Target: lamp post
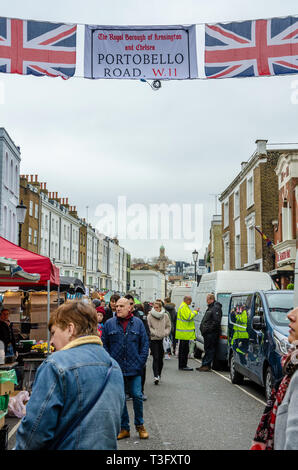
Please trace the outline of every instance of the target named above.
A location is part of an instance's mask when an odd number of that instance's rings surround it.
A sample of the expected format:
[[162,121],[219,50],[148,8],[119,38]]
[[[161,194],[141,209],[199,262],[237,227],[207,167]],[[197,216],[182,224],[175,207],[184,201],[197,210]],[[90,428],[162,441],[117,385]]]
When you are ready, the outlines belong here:
[[194,250],[192,253],[194,263],[195,271],[195,285],[197,285],[197,266],[198,254],[197,250]]
[[17,221],[19,225],[19,226],[18,245],[21,246],[21,241],[22,225],[24,224],[26,213],[27,207],[23,204],[23,200],[21,200],[21,203],[16,206]]

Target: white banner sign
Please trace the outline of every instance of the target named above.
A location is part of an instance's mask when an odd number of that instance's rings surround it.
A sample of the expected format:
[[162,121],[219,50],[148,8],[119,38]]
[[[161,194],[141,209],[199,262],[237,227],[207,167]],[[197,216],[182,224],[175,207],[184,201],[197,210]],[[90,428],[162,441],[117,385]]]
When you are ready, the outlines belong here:
[[96,26],[86,25],[85,30],[85,57],[84,74],[85,78],[98,79],[163,79],[167,80],[176,79],[190,79],[198,77],[197,69],[196,38],[195,26],[179,26],[115,27]]

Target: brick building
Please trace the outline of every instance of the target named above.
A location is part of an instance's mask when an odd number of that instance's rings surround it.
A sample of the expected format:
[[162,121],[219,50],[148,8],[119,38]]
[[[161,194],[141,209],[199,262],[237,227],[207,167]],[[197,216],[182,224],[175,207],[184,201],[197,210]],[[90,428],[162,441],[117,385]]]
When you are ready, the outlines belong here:
[[272,246],[268,247],[265,241],[255,229],[256,226],[273,241],[274,229],[272,222],[278,218],[278,183],[275,169],[280,155],[286,150],[267,150],[267,140],[256,140],[257,148],[249,160],[241,163],[241,171],[231,183],[221,194],[219,199],[222,204],[222,229],[223,251],[223,269],[227,270],[240,269],[270,272],[275,268],[275,252]]
[[290,150],[281,154],[276,169],[276,174],[278,178],[278,215],[273,222],[274,228],[275,267],[270,273],[273,278],[282,289],[286,288],[289,283],[294,282],[294,274],[296,254],[296,224],[298,220],[297,204],[298,186],[298,154],[297,150]]
[[223,266],[222,256],[222,220],[221,215],[214,215],[211,222],[210,235],[210,240],[208,256],[209,260],[209,267],[211,272],[222,270]]
[[22,226],[21,237],[21,246],[26,249],[39,254],[40,242],[40,190],[41,186],[38,180],[38,175],[20,175],[20,193],[19,198],[27,208],[24,223]]

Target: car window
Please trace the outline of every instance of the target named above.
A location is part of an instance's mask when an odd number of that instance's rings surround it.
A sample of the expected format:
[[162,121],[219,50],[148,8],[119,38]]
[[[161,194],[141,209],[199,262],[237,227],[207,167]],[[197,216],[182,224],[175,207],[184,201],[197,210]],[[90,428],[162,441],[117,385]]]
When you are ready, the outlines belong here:
[[222,307],[222,315],[224,316],[228,316],[228,312],[230,299],[231,294],[229,293],[218,293],[217,296],[217,301],[221,303]]
[[232,296],[231,301],[230,317],[230,321],[233,323],[237,323],[238,325],[238,321],[237,319],[245,310],[247,321],[250,316],[251,312],[252,294],[248,294],[246,295]]
[[266,298],[268,303],[270,317],[273,323],[278,326],[288,326],[289,322],[287,317],[287,313],[293,308],[294,300],[294,294],[292,290],[288,293],[276,293],[275,295],[271,294],[266,294]]
[[263,302],[261,298],[260,294],[256,293],[255,295],[254,310],[254,316],[259,316],[261,320],[264,320],[264,309]]

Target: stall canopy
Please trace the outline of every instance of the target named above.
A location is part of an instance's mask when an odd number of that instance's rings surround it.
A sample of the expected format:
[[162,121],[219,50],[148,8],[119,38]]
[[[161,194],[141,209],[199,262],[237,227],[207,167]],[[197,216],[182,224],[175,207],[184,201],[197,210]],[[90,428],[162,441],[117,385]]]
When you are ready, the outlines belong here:
[[[51,263],[50,259],[48,258],[24,249],[10,242],[2,237],[0,237],[0,257],[10,258],[11,259],[16,260],[17,265],[27,273],[35,274],[39,274],[40,278],[38,282],[32,280],[32,285],[39,285],[46,286],[49,280],[51,285],[59,285],[60,281],[59,276],[59,269]],[[2,276],[0,272],[0,284],[4,285],[17,286],[28,285],[31,281],[20,276],[19,278],[11,277],[9,280],[7,276]]]

